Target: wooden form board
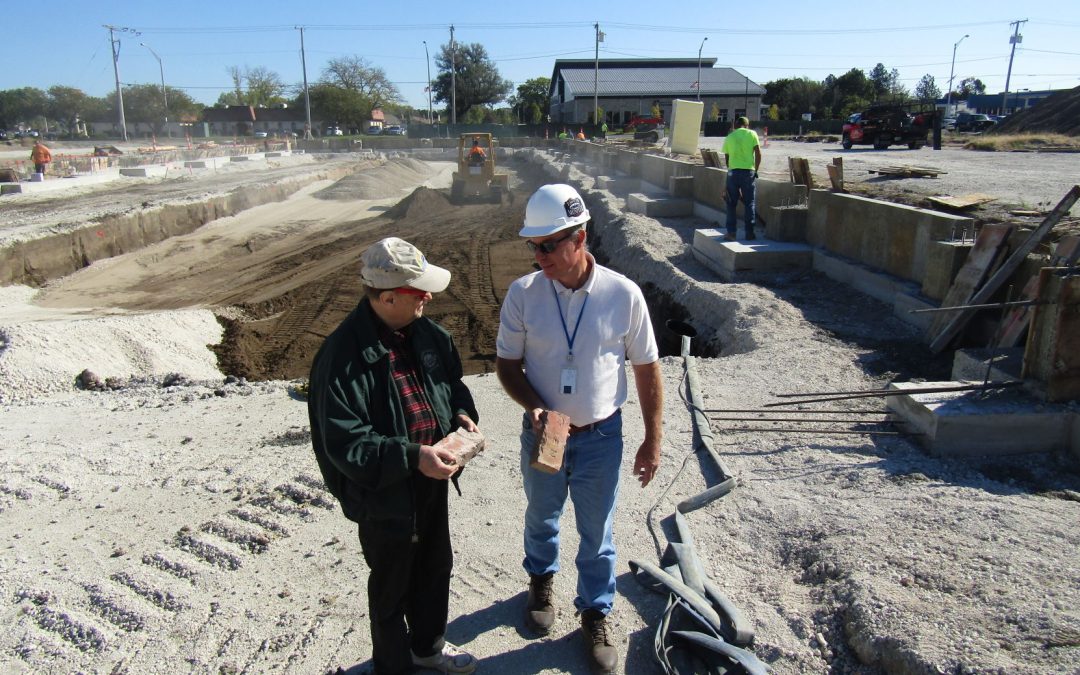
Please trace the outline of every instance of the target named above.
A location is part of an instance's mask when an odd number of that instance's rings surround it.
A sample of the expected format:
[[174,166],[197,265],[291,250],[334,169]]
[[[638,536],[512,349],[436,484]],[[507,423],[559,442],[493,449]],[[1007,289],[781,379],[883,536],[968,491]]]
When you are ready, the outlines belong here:
[[882,175],[902,177],[934,177],[948,173],[940,169],[928,167],[900,166],[887,166],[874,169],[870,169],[868,173]]
[[[1001,327],[996,345],[1005,348],[1016,346],[1028,327],[1033,311],[1033,307],[1016,307],[1007,312]],[[1061,239],[1058,243],[1048,265],[1050,267],[1075,265],[1080,257],[1080,235],[1070,235]],[[1032,301],[1036,299],[1039,285],[1039,274],[1031,277],[1025,285],[1018,300],[1025,300]]]
[[972,194],[954,197],[949,196],[943,197],[937,197],[933,196],[927,197],[927,201],[936,206],[958,210],[963,210],[996,200],[996,197],[980,193]]
[[[1017,269],[1028,255],[1046,238],[1052,229],[1080,198],[1080,185],[1074,185],[1046,218],[1008,258],[994,274],[985,283],[966,304],[976,305],[986,303]],[[937,335],[930,344],[930,349],[934,354],[942,351],[964,327],[977,310],[967,309],[952,313],[948,323]]]
[[789,157],[789,172],[792,183],[796,185],[804,185],[809,190],[814,188],[814,183],[807,158]]
[[826,166],[833,192],[845,192],[844,186],[843,157],[834,157],[831,164]]
[[[978,234],[973,246],[941,304],[941,307],[955,307],[969,304],[970,299],[1000,261],[1014,226],[1000,223],[986,224]],[[928,329],[928,335],[937,336],[950,321],[953,313],[941,312],[934,317]]]
[[1023,375],[1024,379],[1034,379],[1044,387],[1046,399],[1052,402],[1068,401],[1080,398],[1080,276],[1068,268],[1043,268],[1039,274],[1037,296],[1040,303],[1034,309],[1029,338],[1025,349]]
[[717,151],[706,149],[699,149],[703,160],[704,166],[708,167],[723,168],[722,162]]

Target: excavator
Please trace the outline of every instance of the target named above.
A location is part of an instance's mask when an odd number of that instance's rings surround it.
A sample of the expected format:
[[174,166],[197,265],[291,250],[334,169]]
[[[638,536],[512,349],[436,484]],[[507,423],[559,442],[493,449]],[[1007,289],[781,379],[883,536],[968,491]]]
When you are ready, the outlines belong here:
[[491,201],[500,204],[508,192],[508,175],[495,173],[495,149],[491,133],[464,133],[459,137],[458,168],[453,174],[451,189],[451,201],[455,203],[464,203],[478,201]]

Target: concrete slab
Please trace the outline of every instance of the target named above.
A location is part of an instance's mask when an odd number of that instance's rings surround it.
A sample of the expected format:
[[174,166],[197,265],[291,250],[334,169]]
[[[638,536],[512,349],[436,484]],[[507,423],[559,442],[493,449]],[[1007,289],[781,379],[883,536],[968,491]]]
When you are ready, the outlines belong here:
[[10,184],[6,183],[4,184],[0,184],[0,195],[21,193],[23,191],[21,185],[16,183],[12,183]]
[[[903,429],[916,435],[920,443],[934,456],[962,456],[1015,454],[1041,452],[1076,452],[1074,428],[1076,413],[1067,407],[1043,404],[1019,388],[987,392],[953,392],[933,394],[912,394],[887,397],[885,403]],[[962,382],[943,382],[893,383],[889,388],[899,390],[967,384]]]
[[238,162],[249,161],[249,156],[245,155],[236,155],[228,157],[230,162]]
[[208,168],[208,164],[207,161],[201,160],[194,161],[184,161],[184,168]]
[[627,211],[643,214],[650,217],[666,217],[689,216],[693,215],[694,209],[693,200],[685,198],[663,197],[654,197],[639,193],[632,193],[627,196]]
[[695,258],[715,272],[726,281],[737,281],[740,275],[767,272],[785,272],[811,269],[813,261],[813,249],[804,244],[764,240],[724,242],[724,230],[708,228],[695,230],[692,252]]
[[121,176],[134,177],[148,177],[149,173],[147,167],[135,167],[131,168],[121,168],[119,172]]

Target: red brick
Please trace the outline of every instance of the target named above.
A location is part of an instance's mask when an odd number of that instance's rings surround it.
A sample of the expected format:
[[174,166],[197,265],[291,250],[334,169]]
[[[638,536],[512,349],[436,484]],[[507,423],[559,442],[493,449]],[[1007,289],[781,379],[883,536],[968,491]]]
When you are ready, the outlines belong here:
[[570,423],[569,417],[556,411],[546,411],[537,444],[532,456],[530,466],[535,469],[548,473],[557,473],[561,467],[566,443],[569,435]]

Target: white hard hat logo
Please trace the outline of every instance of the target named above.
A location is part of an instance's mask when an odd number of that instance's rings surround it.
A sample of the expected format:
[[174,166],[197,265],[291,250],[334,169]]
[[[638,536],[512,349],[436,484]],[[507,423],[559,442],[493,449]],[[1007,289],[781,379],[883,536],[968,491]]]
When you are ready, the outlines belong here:
[[564,206],[568,218],[576,218],[584,213],[584,206],[581,200],[575,196],[565,201]]

